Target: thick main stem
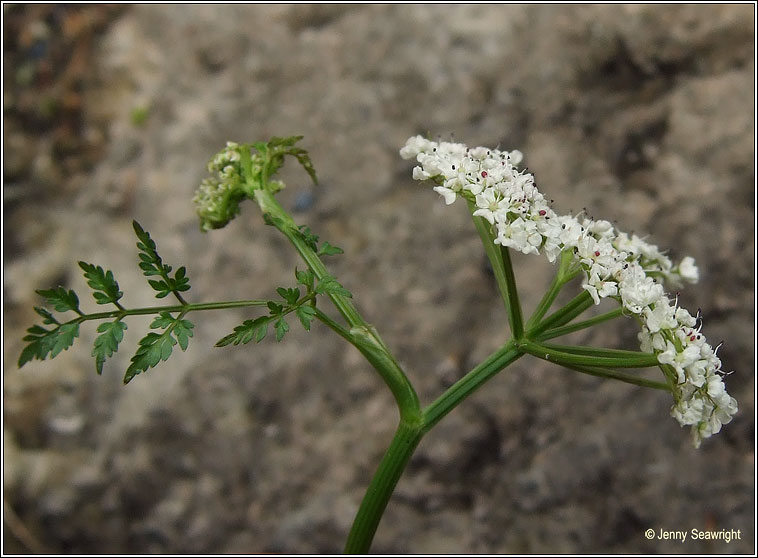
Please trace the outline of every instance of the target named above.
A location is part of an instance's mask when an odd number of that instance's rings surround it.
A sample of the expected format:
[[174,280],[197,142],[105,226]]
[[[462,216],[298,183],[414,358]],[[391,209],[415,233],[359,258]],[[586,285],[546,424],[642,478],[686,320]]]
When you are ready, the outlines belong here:
[[493,376],[519,358],[523,353],[516,348],[515,342],[510,341],[491,355],[452,386],[441,396],[424,410],[421,423],[409,424],[401,421],[391,444],[384,456],[366,493],[352,526],[345,549],[346,553],[367,553],[383,513],[399,479],[419,442],[426,433],[466,398]]
[[414,451],[423,436],[423,432],[419,424],[411,425],[401,420],[393,439],[382,460],[365,494],[355,518],[345,546],[345,554],[365,554],[369,551],[374,536],[388,502]]

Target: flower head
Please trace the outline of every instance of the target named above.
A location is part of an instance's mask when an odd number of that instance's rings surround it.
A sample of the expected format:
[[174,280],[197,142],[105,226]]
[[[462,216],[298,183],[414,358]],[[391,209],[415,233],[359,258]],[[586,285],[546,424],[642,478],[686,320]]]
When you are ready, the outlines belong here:
[[200,221],[202,230],[206,231],[223,227],[239,213],[239,205],[245,196],[242,186],[243,180],[242,176],[240,146],[233,142],[228,142],[225,148],[217,154],[213,158],[208,164],[208,171],[216,175],[204,179],[193,198]]
[[413,169],[413,179],[431,180],[436,184],[435,189],[449,205],[462,196],[475,208],[472,215],[485,219],[493,228],[495,243],[528,254],[544,253],[551,263],[562,253],[572,253],[575,264],[584,272],[583,287],[598,305],[603,298],[615,298],[641,325],[639,337],[641,350],[655,353],[672,389],[674,400],[672,414],[681,424],[691,426],[696,447],[706,437],[716,433],[737,413],[737,402],[725,392],[722,378],[721,363],[696,326],[699,321],[684,309],[672,304],[661,282],[674,286],[698,281],[699,274],[693,258],[685,257],[677,266],[654,245],[637,236],[618,231],[610,222],[555,213],[535,186],[533,174],[516,169],[523,157],[520,151],[507,152],[483,147],[467,148],[464,144],[431,141],[416,135],[399,152],[404,159],[415,159],[420,164]]

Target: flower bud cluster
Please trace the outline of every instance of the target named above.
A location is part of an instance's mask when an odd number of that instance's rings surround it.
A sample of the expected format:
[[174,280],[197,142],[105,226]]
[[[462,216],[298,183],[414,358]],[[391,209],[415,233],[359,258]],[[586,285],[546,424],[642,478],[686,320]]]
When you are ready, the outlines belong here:
[[239,213],[239,203],[245,196],[242,186],[243,182],[241,167],[241,147],[233,142],[227,142],[227,146],[208,163],[208,171],[213,175],[204,179],[192,200],[196,206],[196,210],[201,222],[201,228],[206,231],[223,227]]
[[574,262],[584,273],[582,286],[598,305],[602,298],[613,297],[621,303],[627,313],[636,316],[641,325],[639,337],[642,350],[655,353],[673,389],[675,402],[671,414],[683,425],[691,426],[696,447],[705,438],[718,432],[723,424],[728,423],[737,410],[737,402],[726,393],[722,379],[721,362],[700,332],[699,321],[684,309],[671,304],[660,281],[675,286],[698,281],[698,270],[690,256],[675,264],[656,247],[637,236],[619,232],[607,221],[556,214],[535,186],[533,174],[516,169],[523,156],[517,151],[509,152],[448,142],[434,142],[418,136],[409,139],[399,153],[406,159],[415,158],[420,165],[412,169],[415,180],[433,180],[435,189],[449,205],[462,196],[474,207],[473,215],[488,220],[496,234],[494,243],[528,254],[543,253],[553,263],[564,250],[574,254]]

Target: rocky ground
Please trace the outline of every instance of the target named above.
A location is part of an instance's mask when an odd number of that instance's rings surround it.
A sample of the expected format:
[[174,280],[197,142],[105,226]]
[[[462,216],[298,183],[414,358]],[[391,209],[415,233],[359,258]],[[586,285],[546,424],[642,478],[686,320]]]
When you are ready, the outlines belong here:
[[[708,339],[726,341],[719,354],[732,374],[726,384],[741,406],[736,419],[698,451],[668,413],[671,401],[665,394],[580,376],[525,357],[452,413],[421,444],[390,504],[375,540],[376,552],[619,553],[753,553],[754,549],[754,22],[752,5],[532,6],[128,6],[4,6],[4,485],[6,552],[121,553],[337,552],[397,419],[390,396],[357,352],[321,326],[307,334],[295,326],[284,342],[215,349],[213,343],[254,312],[234,311],[201,315],[189,350],[124,387],[120,383],[134,343],[149,321],[131,320],[124,346],[98,378],[89,355],[95,327],[84,328],[76,346],[53,361],[16,367],[24,329],[35,321],[36,290],[59,284],[88,292],[75,261],[85,259],[113,270],[131,306],[152,304],[152,295],[137,268],[130,221],[136,218],[153,234],[166,261],[189,266],[192,300],[268,297],[276,286],[290,283],[298,258],[249,203],[227,229],[201,234],[190,201],[208,159],[228,140],[253,141],[275,135],[303,134],[322,183],[314,189],[296,165],[285,167],[283,203],[316,232],[346,252],[333,260],[333,271],[355,295],[356,304],[384,335],[427,403],[504,340],[508,328],[479,241],[462,204],[446,207],[436,194],[410,180],[411,164],[396,155],[408,136],[419,133],[523,151],[539,185],[560,212],[586,210],[698,261],[703,280],[680,294],[683,306],[703,309]],[[516,266],[526,307],[535,304],[552,271],[539,257],[517,257]],[[646,530],[740,529],[741,540],[671,542],[645,539]],[[579,338],[588,344],[634,348],[635,332],[630,320]]]

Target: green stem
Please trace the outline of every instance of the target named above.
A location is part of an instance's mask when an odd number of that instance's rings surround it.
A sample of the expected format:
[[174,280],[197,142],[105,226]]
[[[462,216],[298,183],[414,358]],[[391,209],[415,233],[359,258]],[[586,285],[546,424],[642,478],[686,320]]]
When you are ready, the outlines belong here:
[[385,453],[373,478],[366,492],[356,515],[345,545],[345,554],[367,554],[378,526],[388,502],[402,474],[414,451],[423,436],[423,432],[418,424],[410,425],[405,422],[401,421],[389,447]]
[[566,250],[561,252],[559,266],[548,290],[539,303],[533,314],[529,319],[525,327],[528,331],[539,322],[552,305],[555,299],[565,285],[567,283],[581,271],[579,270],[571,271],[574,256],[571,251]]
[[508,310],[513,338],[520,339],[524,333],[522,311],[517,291],[515,277],[512,266],[509,249],[501,245],[500,250],[502,257],[503,268],[505,273],[508,302]]
[[[636,353],[629,351],[620,351],[589,348],[593,354],[578,354],[574,352],[566,352],[554,349],[542,344],[527,340],[519,342],[519,348],[528,353],[541,359],[563,365],[577,366],[604,367],[639,368],[659,366],[657,355],[644,353]],[[603,353],[607,356],[597,356]]]
[[[452,386],[441,396],[424,410],[421,423],[411,424],[401,421],[394,438],[370,484],[351,529],[345,549],[345,553],[367,553],[384,510],[405,467],[418,443],[427,432],[467,397],[493,376],[519,358],[523,353],[518,350],[514,341],[510,341],[491,355]],[[348,340],[351,333],[342,328],[318,310],[316,316]]]
[[631,374],[606,368],[564,364],[563,367],[582,373],[604,378],[617,380],[634,385],[656,389],[671,392],[672,390],[668,383],[655,381],[650,379],[644,378]]
[[646,353],[638,351],[620,349],[604,348],[585,346],[562,345],[542,342],[539,342],[540,346],[556,352],[580,355],[597,356],[625,358],[639,358],[643,357],[650,358],[657,357],[652,353]]
[[523,355],[523,351],[519,350],[516,342],[511,340],[486,358],[486,359],[447,389],[443,394],[423,411],[423,423],[425,432],[429,430],[438,422],[451,411],[462,401],[497,373],[514,362]]
[[339,335],[352,344],[353,344],[353,339],[349,331],[318,308],[318,307],[314,307],[315,313],[316,318],[318,319]]
[[533,339],[537,338],[540,334],[547,330],[561,326],[569,322],[581,314],[595,303],[588,291],[583,290],[563,307],[552,314],[545,319],[528,330],[526,337]]
[[122,319],[129,316],[157,314],[161,312],[182,312],[186,313],[197,311],[238,308],[257,306],[266,306],[268,301],[262,300],[243,300],[239,301],[230,301],[199,303],[190,303],[183,305],[167,305],[135,308],[131,309],[123,308],[120,310],[115,310],[88,314],[84,314],[65,323],[81,323],[86,321],[102,319],[117,318]]
[[[255,199],[264,215],[268,215],[274,226],[287,237],[319,281],[329,274],[322,260],[318,256],[304,240],[295,222],[276,200],[273,194],[267,190],[258,188],[254,191]],[[340,313],[351,327],[362,326],[366,324],[348,297],[333,293],[328,293],[328,295]]]
[[[380,375],[396,399],[401,419],[413,424],[419,421],[421,413],[419,400],[415,390],[402,369],[396,361],[376,330],[362,318],[348,297],[334,293],[326,293],[350,326],[349,337],[342,336],[356,346]],[[276,200],[273,194],[263,187],[254,191],[254,196],[263,213],[273,225],[288,238],[318,280],[330,275],[321,259],[305,241],[293,219]]]
[[549,329],[536,336],[536,340],[542,341],[565,335],[577,331],[588,328],[607,321],[614,319],[623,315],[623,306],[603,314],[575,323]]
[[[523,334],[523,323],[522,312],[516,287],[515,278],[508,248],[494,244],[494,237],[491,226],[488,221],[480,217],[472,217],[473,221],[482,241],[486,253],[491,265],[503,301],[505,305],[512,333],[514,338],[520,338]],[[474,202],[469,200],[469,208],[472,212],[476,210]]]

